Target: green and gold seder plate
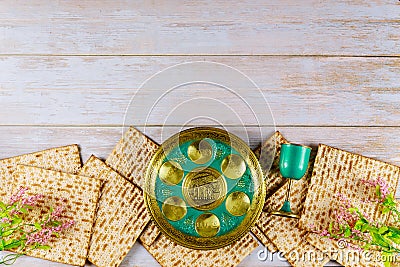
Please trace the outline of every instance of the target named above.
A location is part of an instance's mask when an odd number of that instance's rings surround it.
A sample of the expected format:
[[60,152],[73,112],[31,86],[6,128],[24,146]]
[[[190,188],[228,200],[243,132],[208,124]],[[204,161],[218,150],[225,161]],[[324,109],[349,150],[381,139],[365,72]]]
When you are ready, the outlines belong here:
[[246,143],[236,136],[220,129],[205,127],[198,127],[183,131],[171,137],[163,143],[152,159],[147,170],[145,182],[145,200],[152,217],[156,224],[163,233],[180,245],[195,249],[216,249],[226,246],[244,236],[259,216],[263,207],[265,198],[265,187],[262,171],[257,159]]

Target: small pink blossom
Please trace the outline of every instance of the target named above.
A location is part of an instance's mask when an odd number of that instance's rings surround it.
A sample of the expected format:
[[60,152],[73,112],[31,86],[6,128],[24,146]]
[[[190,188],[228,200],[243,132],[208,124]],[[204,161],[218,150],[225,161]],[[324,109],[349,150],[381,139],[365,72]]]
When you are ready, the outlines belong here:
[[71,220],[55,227],[46,227],[37,232],[34,233],[27,236],[27,240],[26,244],[29,245],[38,243],[39,244],[46,244],[55,233],[58,233],[71,227],[75,224],[75,221]]
[[22,202],[23,205],[35,206],[39,200],[43,199],[44,195],[40,194],[36,195],[30,196],[26,198],[23,198],[21,202]]
[[368,180],[364,179],[360,180],[366,185],[376,188],[376,186],[378,186],[380,187],[381,197],[381,201],[383,201],[387,196],[390,192],[388,183],[383,179],[381,177],[377,177],[379,178],[375,180]]
[[319,235],[325,237],[329,237],[330,235],[328,231],[329,230],[324,229],[323,231],[319,233]]
[[0,222],[3,223],[10,223],[11,221],[9,218],[5,217],[1,219]]
[[17,193],[16,193],[10,197],[10,201],[9,204],[12,205],[16,203],[17,202],[21,201],[23,197],[28,189],[27,187],[20,187]]
[[64,211],[64,206],[60,205],[61,206],[57,206],[55,210],[52,212],[51,217],[53,219],[59,219]]

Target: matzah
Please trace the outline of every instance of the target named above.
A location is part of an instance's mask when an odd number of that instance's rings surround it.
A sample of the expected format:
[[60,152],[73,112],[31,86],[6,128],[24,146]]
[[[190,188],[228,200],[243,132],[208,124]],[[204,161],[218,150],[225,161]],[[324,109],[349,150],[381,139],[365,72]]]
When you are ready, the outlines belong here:
[[142,188],[147,165],[155,153],[159,146],[139,131],[132,126],[123,136],[107,159],[106,164],[130,181]]
[[80,266],[84,265],[87,257],[90,238],[95,217],[95,213],[100,191],[101,181],[96,179],[80,176],[28,166],[18,165],[14,174],[15,188],[24,187],[29,187],[28,194],[44,194],[44,200],[24,218],[27,223],[32,223],[42,218],[43,214],[49,213],[52,206],[54,208],[60,205],[66,206],[63,216],[66,220],[74,220],[75,223],[73,227],[62,232],[59,238],[53,239],[49,243],[51,250],[34,250],[27,253],[27,255],[57,262]]
[[160,234],[161,233],[153,221],[150,221],[140,236],[140,241],[144,244],[148,246],[152,245],[156,239]]
[[[206,251],[189,249],[178,245],[161,234],[154,224],[150,224],[140,238],[143,245],[155,258],[162,266],[188,266],[192,267],[201,266],[235,266],[253,250],[258,246],[257,241],[249,234],[233,244],[224,248]],[[106,164],[115,170],[123,176],[137,185],[142,186],[147,165],[150,160],[159,146],[134,128],[132,126],[124,135],[106,161]]]
[[339,193],[365,213],[371,220],[375,221],[383,216],[379,208],[379,204],[367,201],[375,197],[375,191],[367,187],[362,181],[364,178],[368,180],[381,178],[386,181],[391,192],[395,192],[400,173],[400,168],[393,165],[348,152],[321,144],[318,149],[311,180],[311,184],[307,194],[304,211],[300,221],[300,226],[306,230],[319,232],[328,229],[330,222],[335,221],[335,210],[339,207],[340,203],[336,194]]
[[212,250],[194,250],[179,245],[162,235],[150,246],[144,245],[151,255],[159,262],[161,266],[166,267],[184,266],[191,267],[235,266],[237,265],[255,249],[258,247],[258,243],[250,234],[244,235],[244,237],[232,244],[223,248]]
[[255,224],[251,229],[251,231],[256,238],[267,248],[269,252],[273,253],[278,252],[278,249],[268,238]]
[[279,171],[279,161],[280,155],[281,145],[288,142],[281,134],[278,130],[268,139],[261,146],[254,150],[254,153],[259,160],[261,166],[264,174],[266,176],[265,180],[266,188],[266,200],[273,194],[282,186],[288,181],[282,177]]
[[347,247],[347,240],[332,240],[328,238],[319,236],[318,234],[313,233],[309,233],[306,238],[309,243],[320,250],[325,252],[331,259],[336,261],[342,265],[346,267],[384,267],[384,264],[382,263],[380,258],[381,256],[380,252],[373,250],[369,250],[368,252],[355,250],[355,249]]
[[13,190],[12,186],[13,184],[13,180],[12,175],[18,164],[29,165],[57,171],[62,171],[67,173],[76,174],[81,166],[81,161],[78,145],[70,145],[61,147],[49,149],[34,153],[26,154],[10,158],[0,160],[0,201],[5,202],[9,201],[10,194]]
[[[256,224],[251,230],[267,248],[271,246],[270,241],[276,249],[283,253],[284,257],[288,259],[292,266],[300,267],[305,266],[322,266],[330,260],[326,255],[309,244],[305,239],[307,231],[303,230],[298,227],[299,220],[294,218],[287,218],[268,214],[280,209],[284,202],[287,190],[287,186],[281,186],[278,190],[273,193],[270,197],[266,199],[266,203],[264,206],[264,210]],[[312,163],[313,159],[311,159],[306,175],[301,179],[296,181],[292,181],[291,195],[290,199],[292,211],[297,214],[301,214],[306,194],[309,186],[312,170]],[[275,167],[271,169],[266,179],[267,181],[273,179],[273,177],[279,177],[279,179],[285,179],[280,176],[279,163],[280,153],[275,155],[274,162]],[[275,145],[280,148],[282,143],[288,143],[278,132],[273,136],[279,136],[279,142]],[[263,235],[266,236],[264,240],[259,237]]]
[[132,247],[142,231],[150,219],[145,205],[142,191],[136,186],[126,180],[121,176],[96,157],[92,156],[85,164],[79,174],[86,176],[96,177],[104,182],[99,203],[88,256],[88,260],[99,267],[115,267],[119,266],[124,258]]

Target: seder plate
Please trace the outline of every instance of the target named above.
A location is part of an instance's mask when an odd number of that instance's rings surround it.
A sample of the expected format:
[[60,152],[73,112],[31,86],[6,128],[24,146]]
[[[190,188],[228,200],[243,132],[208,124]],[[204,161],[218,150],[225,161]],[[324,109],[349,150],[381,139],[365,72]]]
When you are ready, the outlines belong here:
[[180,245],[195,249],[216,249],[228,245],[244,236],[260,215],[265,199],[265,186],[262,171],[257,159],[247,144],[238,137],[221,129],[206,127],[198,127],[185,130],[171,137],[162,144],[150,162],[146,172],[144,192],[145,201],[152,218],[163,233]]

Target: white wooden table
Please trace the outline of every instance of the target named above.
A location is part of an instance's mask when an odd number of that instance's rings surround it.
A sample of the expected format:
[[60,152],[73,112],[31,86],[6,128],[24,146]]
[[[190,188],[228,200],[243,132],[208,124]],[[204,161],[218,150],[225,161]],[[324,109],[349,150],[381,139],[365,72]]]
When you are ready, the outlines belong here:
[[[120,137],[124,113],[132,96],[144,81],[156,72],[174,64],[191,61],[212,61],[227,64],[243,72],[256,82],[270,103],[277,127],[289,140],[313,145],[324,143],[400,165],[400,78],[400,2],[395,0],[351,1],[249,1],[232,2],[227,0],[185,1],[51,1],[35,0],[29,1],[3,0],[0,4],[0,159],[45,148],[73,143],[79,143],[84,161],[91,153],[105,159]],[[137,243],[122,266],[157,266],[157,262]],[[240,266],[286,266],[280,260],[272,262],[259,262],[256,251],[244,261]],[[62,266],[58,264],[25,257],[14,266]],[[156,141],[161,126],[155,123],[148,126]],[[180,126],[170,122],[167,128],[178,131]],[[252,132],[258,128],[245,122],[245,128]],[[263,140],[251,139],[250,143],[253,148]],[[226,103],[234,105],[234,99],[225,97]]]

